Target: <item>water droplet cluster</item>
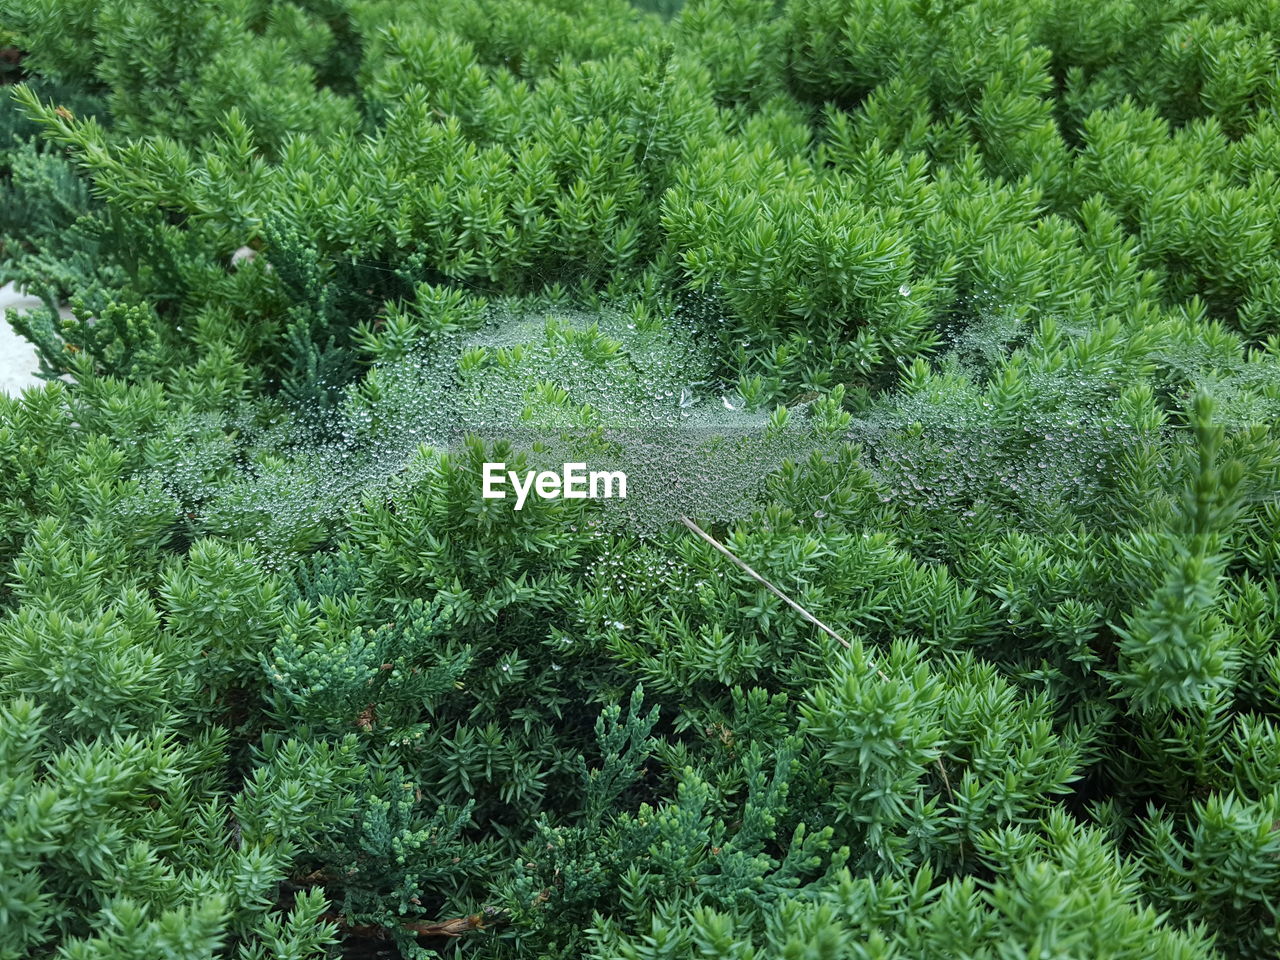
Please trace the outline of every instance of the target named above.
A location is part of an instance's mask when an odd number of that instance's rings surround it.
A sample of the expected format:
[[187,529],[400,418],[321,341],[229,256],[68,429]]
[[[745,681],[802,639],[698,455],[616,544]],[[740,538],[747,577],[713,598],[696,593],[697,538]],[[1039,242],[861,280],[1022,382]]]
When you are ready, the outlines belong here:
[[949,347],[934,375],[920,389],[892,391],[852,421],[846,438],[863,449],[863,460],[883,489],[882,499],[900,508],[945,515],[949,523],[967,524],[984,512],[995,511],[1004,521],[1035,527],[1064,512],[1098,503],[1123,451],[1136,440],[1131,428],[1114,414],[1115,386],[1105,375],[1008,369],[1007,359],[1031,332],[1024,318],[1003,310],[982,292],[969,305],[970,319],[963,323],[940,322],[939,331]]
[[470,433],[489,441],[506,440],[526,455],[528,468],[557,470],[564,462],[585,462],[591,470],[623,471],[627,476],[628,497],[599,502],[602,526],[650,536],[688,513],[715,520],[740,517],[752,509],[765,477],[788,459],[809,454],[817,442],[802,410],[781,425],[766,412],[749,410],[741,395],[712,377],[705,348],[694,325],[667,318],[657,321],[618,309],[586,313],[559,310],[540,315],[496,314],[482,330],[441,344],[434,352],[376,370],[379,391],[378,416],[394,437],[416,429],[421,443],[446,450]]
[[[712,375],[708,317],[659,317],[636,305],[591,311],[491,307],[481,328],[439,339],[429,348],[371,368],[335,409],[263,412],[261,407],[179,419],[149,457],[156,467],[141,483],[147,497],[168,497],[194,534],[209,533],[250,541],[273,567],[328,537],[366,496],[385,500],[420,479],[436,454],[458,450],[469,435],[522,452],[526,469],[558,470],[565,462],[585,462],[591,470],[623,471],[628,477],[628,498],[595,501],[582,529],[653,536],[689,514],[705,522],[745,517],[756,506],[764,479],[787,459],[800,460],[835,441],[818,436],[802,406],[780,420],[750,406],[735,389]],[[1031,527],[1102,502],[1120,459],[1141,437],[1115,406],[1123,384],[1107,363],[1082,371],[1009,364],[1010,353],[1032,333],[1023,319],[987,304],[965,325],[942,330],[951,348],[923,389],[889,393],[852,420],[843,439],[860,445],[886,501],[902,508],[944,512],[962,523],[986,510]],[[1170,346],[1156,360],[1171,391],[1212,379],[1223,422],[1265,422],[1280,417],[1280,385],[1273,365],[1217,356],[1212,370],[1192,369],[1205,353]],[[1068,339],[1088,332],[1063,330]]]
[[[940,329],[950,347],[933,375],[917,390],[892,392],[852,421],[847,437],[864,449],[863,461],[885,489],[883,499],[900,507],[931,512],[964,523],[985,512],[998,515],[1003,523],[1047,530],[1062,518],[1088,519],[1093,508],[1104,504],[1126,457],[1138,444],[1180,442],[1170,427],[1136,422],[1121,400],[1124,390],[1138,382],[1118,360],[1100,354],[1084,363],[1036,363],[1014,353],[1034,336],[1033,326],[1023,318],[982,300],[974,304],[976,320]],[[1157,345],[1148,358],[1156,370],[1150,381],[1169,409],[1181,408],[1196,386],[1209,387],[1219,401],[1220,421],[1229,426],[1265,422],[1280,415],[1280,380],[1272,364],[1253,363],[1240,356],[1219,356],[1208,369],[1203,344],[1183,349]],[[1082,340],[1096,331],[1060,325],[1055,330],[1062,343]]]
[[911,397],[852,421],[847,438],[865,448],[864,460],[885,490],[884,499],[904,508],[946,512],[951,518],[970,518],[990,509],[1009,519],[1033,526],[1066,508],[1076,511],[1099,502],[1120,457],[1137,439],[1132,428],[1109,413],[1107,403],[1092,404],[1073,389],[1075,385],[1049,377],[1038,378],[1033,388],[1042,405],[1019,404],[1015,412],[1002,415],[993,403],[959,392],[947,397]]
[[592,501],[593,516],[586,528],[650,536],[678,521],[683,512],[709,521],[740,518],[753,508],[766,476],[787,460],[806,456],[819,444],[802,408],[780,420],[763,411],[752,411],[740,395],[711,376],[708,350],[694,322],[652,317],[639,310],[608,309],[590,312],[492,309],[483,328],[437,340],[430,348],[371,368],[332,411],[302,410],[267,420],[251,409],[191,423],[174,437],[171,451],[157,458],[152,478],[173,497],[196,531],[232,537],[254,544],[272,567],[329,537],[346,512],[368,497],[384,499],[422,474],[436,454],[459,451],[468,435],[494,445],[504,440],[525,457],[525,469],[559,470],[565,462],[585,462],[590,470],[623,471],[627,476],[627,498]]

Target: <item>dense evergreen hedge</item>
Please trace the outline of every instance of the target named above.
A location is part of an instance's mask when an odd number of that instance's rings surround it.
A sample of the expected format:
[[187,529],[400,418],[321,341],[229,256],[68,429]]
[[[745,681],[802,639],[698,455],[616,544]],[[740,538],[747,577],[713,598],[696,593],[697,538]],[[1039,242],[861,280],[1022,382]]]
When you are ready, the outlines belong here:
[[[1273,0],[690,0],[681,8],[606,0],[0,0],[0,270],[49,304],[14,322],[38,347],[49,386],[0,403],[0,958],[306,958],[378,945],[411,956],[570,958],[1264,958],[1280,953],[1280,4]],[[711,371],[749,410],[814,409],[852,442],[790,461],[770,476],[752,514],[706,526],[728,550],[834,630],[823,632],[679,524],[641,537],[593,527],[596,504],[532,501],[520,512],[476,499],[483,436],[442,452],[418,444],[412,425],[436,380],[404,372],[498,317],[535,317],[533,343],[462,354],[460,384],[529,383],[539,414],[588,421],[600,408],[554,383],[545,358],[568,355],[626,387],[656,375],[623,335],[565,318],[620,316],[655,342],[693,330]]]

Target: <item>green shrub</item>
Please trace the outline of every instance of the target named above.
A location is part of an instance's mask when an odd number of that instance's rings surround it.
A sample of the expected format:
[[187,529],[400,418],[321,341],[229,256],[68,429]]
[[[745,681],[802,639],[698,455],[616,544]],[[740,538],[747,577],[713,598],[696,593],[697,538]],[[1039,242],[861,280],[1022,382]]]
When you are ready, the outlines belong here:
[[[1275,4],[905,0],[691,0],[683,5],[565,0],[204,0],[194,3],[0,0],[6,83],[20,80],[0,108],[0,270],[47,304],[18,320],[51,383],[0,405],[0,957],[315,957],[382,944],[407,957],[1266,957],[1276,953],[1280,551],[1280,155]],[[483,463],[540,464],[569,449],[633,460],[650,489],[627,504],[533,499],[522,510],[477,496]]]

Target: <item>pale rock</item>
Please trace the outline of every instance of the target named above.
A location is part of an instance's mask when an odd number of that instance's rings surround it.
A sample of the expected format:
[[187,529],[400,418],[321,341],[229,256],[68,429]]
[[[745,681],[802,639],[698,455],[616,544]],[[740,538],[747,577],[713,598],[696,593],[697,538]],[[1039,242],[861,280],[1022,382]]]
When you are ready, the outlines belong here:
[[[6,320],[0,320],[0,393],[16,396],[26,389],[43,385],[46,381],[36,376],[39,364],[36,348],[28,341],[17,334]],[[43,305],[40,299],[20,290],[12,282],[0,287],[0,317],[4,316],[8,308],[23,312],[39,308]],[[65,317],[70,316],[70,312],[64,308],[59,311]]]

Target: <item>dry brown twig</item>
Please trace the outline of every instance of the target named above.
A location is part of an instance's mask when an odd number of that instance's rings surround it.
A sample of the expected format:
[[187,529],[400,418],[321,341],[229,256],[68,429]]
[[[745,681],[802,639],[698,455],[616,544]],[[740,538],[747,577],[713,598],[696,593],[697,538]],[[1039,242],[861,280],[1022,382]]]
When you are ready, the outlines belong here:
[[[682,515],[681,519],[685,526],[723,555],[799,614],[807,621],[816,626],[847,649],[852,646],[835,631],[817,618],[764,577],[739,558],[687,516]],[[876,672],[883,680],[889,678],[876,667]]]
[[[431,936],[456,938],[470,932],[484,930],[500,918],[501,911],[486,907],[482,913],[436,922],[409,921],[400,924],[400,930],[419,936]],[[390,938],[391,930],[383,926],[354,924],[341,915],[326,913],[321,918],[334,923],[344,932],[371,939],[385,940]]]
[[[836,640],[847,649],[852,647],[844,638],[804,608],[764,577],[739,558],[687,516],[682,515],[681,520],[688,529],[723,555],[799,614],[806,620]],[[949,799],[954,797],[950,782],[940,756],[936,761]],[[876,674],[883,680],[888,681],[887,675],[877,667],[874,667]]]

